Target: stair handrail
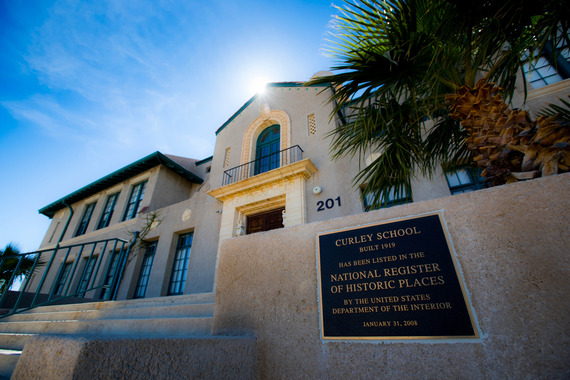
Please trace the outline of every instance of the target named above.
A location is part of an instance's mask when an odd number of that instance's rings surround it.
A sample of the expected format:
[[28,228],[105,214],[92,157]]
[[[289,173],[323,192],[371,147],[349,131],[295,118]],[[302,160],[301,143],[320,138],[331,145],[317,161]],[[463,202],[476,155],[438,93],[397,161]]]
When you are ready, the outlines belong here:
[[[38,307],[64,302],[73,298],[83,298],[88,293],[96,297],[99,290],[106,288],[112,289],[103,299],[97,299],[98,302],[115,298],[120,280],[130,252],[136,240],[136,236],[130,243],[126,239],[114,238],[86,242],[15,255],[0,257],[0,272],[9,259],[18,259],[8,282],[3,288],[0,300],[0,307],[9,309],[7,313],[0,316],[2,318]],[[24,258],[30,258],[33,254],[34,260],[28,275],[23,279],[19,290],[15,291],[10,289],[18,279],[17,273],[20,268]],[[117,252],[118,247],[119,260],[113,273],[109,273],[108,264],[106,273],[99,272],[107,255],[112,257],[113,253]],[[71,269],[65,279],[63,272],[71,253],[76,253]],[[8,294],[17,293],[17,300],[9,307],[4,307],[8,301]],[[35,277],[35,271],[45,264],[41,279],[37,282],[33,281]],[[87,266],[92,259],[98,260],[93,270],[88,274]],[[52,271],[57,258],[62,261],[54,277]],[[47,293],[42,293],[42,289],[48,280],[48,276],[52,282]],[[81,276],[75,276],[83,257],[86,261],[83,268],[78,272]],[[29,304],[22,305],[26,295],[33,295]],[[30,286],[35,287],[35,292],[26,292]],[[41,260],[49,255],[49,260],[41,262]],[[90,249],[90,254],[82,255]],[[80,285],[85,282],[85,289]],[[110,276],[111,282],[106,283]],[[107,249],[112,246],[112,250]],[[97,258],[93,257],[97,253]]]

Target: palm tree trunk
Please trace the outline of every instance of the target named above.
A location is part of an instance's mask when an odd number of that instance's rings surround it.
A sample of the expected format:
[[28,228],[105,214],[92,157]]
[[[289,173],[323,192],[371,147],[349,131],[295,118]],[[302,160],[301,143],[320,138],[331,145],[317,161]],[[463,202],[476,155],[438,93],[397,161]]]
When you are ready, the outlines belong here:
[[497,185],[535,177],[539,175],[549,175],[570,170],[570,129],[561,123],[554,117],[541,117],[533,122],[527,111],[510,109],[501,96],[501,88],[482,79],[472,88],[465,85],[459,88],[456,94],[451,94],[446,96],[452,118],[460,120],[462,126],[468,134],[466,141],[467,147],[473,154],[475,164],[484,169],[482,174],[491,185]]

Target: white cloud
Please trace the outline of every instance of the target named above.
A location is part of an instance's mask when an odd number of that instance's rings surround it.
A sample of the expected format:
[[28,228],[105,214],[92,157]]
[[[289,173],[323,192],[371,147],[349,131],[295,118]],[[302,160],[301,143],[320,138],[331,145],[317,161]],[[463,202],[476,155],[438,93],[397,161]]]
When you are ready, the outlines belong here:
[[[173,145],[167,141],[177,140],[172,133],[189,125],[194,125],[201,102],[200,89],[195,88],[196,78],[203,76],[198,69],[188,69],[196,59],[191,34],[199,29],[199,24],[188,28],[189,22],[183,17],[178,17],[191,9],[177,9],[169,2],[126,3],[110,2],[104,5],[63,1],[55,4],[50,17],[38,31],[26,57],[29,67],[49,89],[51,93],[22,100],[3,103],[16,117],[39,126],[45,132],[68,138],[73,135],[79,139],[89,140],[92,145],[100,144],[121,145],[125,148],[139,144],[149,145],[149,151],[154,149],[153,144]],[[214,128],[205,129],[201,126],[193,131],[213,151]],[[69,96],[78,98],[74,104],[69,103]]]

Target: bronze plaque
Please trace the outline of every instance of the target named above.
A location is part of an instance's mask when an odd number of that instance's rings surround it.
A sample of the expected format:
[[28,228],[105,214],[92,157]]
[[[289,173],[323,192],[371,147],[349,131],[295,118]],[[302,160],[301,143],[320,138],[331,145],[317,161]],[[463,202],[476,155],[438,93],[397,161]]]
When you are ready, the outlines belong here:
[[318,271],[320,287],[321,334],[323,339],[411,339],[474,338],[478,337],[463,286],[460,280],[440,212],[423,216],[406,218],[383,223],[319,234],[317,240]]

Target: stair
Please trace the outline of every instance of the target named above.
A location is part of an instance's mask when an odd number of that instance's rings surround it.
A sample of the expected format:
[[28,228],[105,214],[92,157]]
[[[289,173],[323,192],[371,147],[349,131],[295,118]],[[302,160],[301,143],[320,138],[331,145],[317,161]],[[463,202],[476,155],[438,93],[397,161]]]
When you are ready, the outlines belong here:
[[176,337],[209,336],[212,328],[214,309],[214,293],[204,293],[166,297],[120,301],[97,302],[39,307],[25,312],[0,319],[0,379],[10,376],[26,343],[33,339],[36,335],[60,335],[150,337]]

